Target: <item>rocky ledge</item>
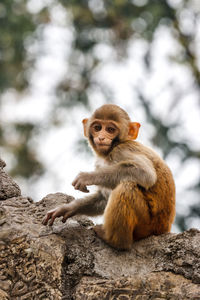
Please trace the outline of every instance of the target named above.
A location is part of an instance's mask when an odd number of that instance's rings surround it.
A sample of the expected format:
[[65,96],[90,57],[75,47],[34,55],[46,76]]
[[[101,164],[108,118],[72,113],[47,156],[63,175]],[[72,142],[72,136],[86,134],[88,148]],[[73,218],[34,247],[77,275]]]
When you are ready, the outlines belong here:
[[48,195],[39,202],[33,202],[30,198],[21,196],[20,187],[4,172],[5,163],[0,159],[0,224],[1,228],[0,235],[0,300],[19,300],[44,299],[48,300],[69,299],[97,300],[110,299],[136,299],[140,300],[153,299],[200,299],[200,231],[193,229],[180,234],[166,234],[158,237],[153,236],[134,243],[131,252],[121,252],[113,250],[97,238],[92,229],[93,222],[84,217],[76,217],[69,219],[64,225],[60,220],[56,220],[54,227],[42,226],[41,221],[48,210],[58,205],[72,201],[73,197],[60,193]]

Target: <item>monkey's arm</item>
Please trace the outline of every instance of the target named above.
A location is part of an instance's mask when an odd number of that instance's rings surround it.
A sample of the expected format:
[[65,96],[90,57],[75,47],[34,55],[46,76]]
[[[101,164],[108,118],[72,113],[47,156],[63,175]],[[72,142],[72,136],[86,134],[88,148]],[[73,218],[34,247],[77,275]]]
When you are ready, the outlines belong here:
[[68,218],[78,214],[82,214],[90,216],[95,216],[103,214],[105,207],[107,203],[107,198],[103,196],[101,192],[97,191],[95,194],[79,199],[77,199],[67,204],[58,207],[48,212],[42,222],[43,225],[47,225],[49,222],[49,225],[53,225],[54,221],[57,217],[63,217],[62,222],[66,222]]
[[76,210],[76,214],[81,214],[91,216],[97,216],[103,214],[104,211],[106,206],[107,202],[108,199],[102,195],[101,191],[97,191],[96,193],[83,198],[77,199],[73,202]]
[[147,189],[154,185],[157,179],[157,175],[154,167],[151,161],[144,155],[135,155],[133,159],[124,160],[120,162],[114,164],[110,166],[102,167],[95,171],[90,173],[86,173],[82,172],[76,177],[72,184],[75,188],[84,192],[87,185],[95,185],[113,189],[122,181],[132,181],[143,187]]

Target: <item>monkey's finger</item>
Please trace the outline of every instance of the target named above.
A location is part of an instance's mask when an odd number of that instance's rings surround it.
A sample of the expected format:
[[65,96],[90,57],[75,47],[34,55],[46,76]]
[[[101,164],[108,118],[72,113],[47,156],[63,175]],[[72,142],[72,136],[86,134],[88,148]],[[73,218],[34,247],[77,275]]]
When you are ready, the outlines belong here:
[[75,214],[71,211],[66,213],[65,214],[63,217],[62,222],[65,223],[67,219],[73,216]]
[[43,225],[47,225],[48,220],[47,216],[45,216],[42,221],[42,223]]
[[49,212],[48,212],[42,221],[43,226],[44,225],[47,225],[48,222],[51,217],[52,213],[51,211]]
[[53,210],[51,217],[51,219],[49,223],[50,226],[52,226],[56,218],[59,217],[63,216],[65,211],[66,211],[66,207],[64,210],[62,207],[58,207],[57,209]]
[[53,215],[52,213],[51,219],[49,223],[49,226],[52,226],[57,216],[56,211]]
[[87,189],[86,186],[82,184],[79,182],[78,181],[74,187],[76,191],[77,190],[84,191],[84,193]]
[[88,193],[89,191],[85,185],[81,190],[83,192]]
[[82,191],[83,192],[88,193],[89,191],[87,188],[87,186],[83,184],[81,184],[78,186],[78,190]]
[[72,184],[76,190],[78,190],[81,184],[81,182],[77,179],[75,179],[72,183]]
[[79,180],[78,181],[78,177],[77,177],[73,180],[72,185],[75,186],[76,186]]
[[76,184],[75,186],[74,184],[74,189],[76,190],[80,190],[80,184]]

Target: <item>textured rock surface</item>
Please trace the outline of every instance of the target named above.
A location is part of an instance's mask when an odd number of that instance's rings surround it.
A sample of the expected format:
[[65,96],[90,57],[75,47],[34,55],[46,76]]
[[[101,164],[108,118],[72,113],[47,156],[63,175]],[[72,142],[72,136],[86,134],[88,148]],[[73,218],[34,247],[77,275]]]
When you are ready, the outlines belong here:
[[86,218],[77,217],[69,219],[65,225],[57,219],[53,228],[41,226],[41,221],[46,211],[60,204],[73,200],[72,197],[59,193],[49,195],[36,204],[28,198],[20,196],[20,190],[10,177],[3,170],[4,164],[0,159],[0,193],[1,197],[0,206],[0,300],[15,299],[19,300],[44,299],[71,299],[98,299],[139,299],[143,300],[150,299],[200,299],[200,232],[194,229],[180,234],[169,234],[157,237],[153,237],[134,243],[132,250],[128,252],[118,252],[108,247],[95,236],[92,229],[92,222]]
[[5,172],[3,169],[6,165],[4,161],[0,159],[0,200],[3,200],[8,198],[20,196],[21,194],[20,188],[19,187],[12,179],[9,175],[5,173]]

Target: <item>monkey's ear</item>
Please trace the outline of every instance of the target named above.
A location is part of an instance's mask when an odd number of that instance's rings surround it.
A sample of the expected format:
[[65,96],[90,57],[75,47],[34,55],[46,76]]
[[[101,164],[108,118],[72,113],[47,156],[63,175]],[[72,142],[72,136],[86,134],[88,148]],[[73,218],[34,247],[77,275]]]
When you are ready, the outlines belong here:
[[84,129],[84,133],[85,137],[88,137],[87,131],[87,127],[88,119],[86,118],[82,120],[83,127]]
[[134,140],[137,138],[139,131],[139,127],[140,129],[141,124],[137,122],[130,122],[129,125],[129,130],[128,137],[133,140]]

